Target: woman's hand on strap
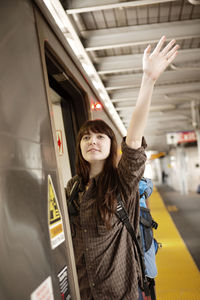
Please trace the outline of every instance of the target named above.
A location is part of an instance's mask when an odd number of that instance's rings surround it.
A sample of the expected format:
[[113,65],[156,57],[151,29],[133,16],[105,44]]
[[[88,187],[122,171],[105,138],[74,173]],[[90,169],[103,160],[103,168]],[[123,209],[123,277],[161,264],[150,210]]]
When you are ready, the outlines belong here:
[[166,40],[166,36],[162,36],[152,53],[151,52],[151,45],[150,45],[145,49],[143,57],[143,70],[144,74],[148,76],[155,82],[158,78],[168,66],[175,58],[177,54],[177,50],[179,49],[179,45],[177,45],[175,39],[171,40],[162,50],[163,45]]

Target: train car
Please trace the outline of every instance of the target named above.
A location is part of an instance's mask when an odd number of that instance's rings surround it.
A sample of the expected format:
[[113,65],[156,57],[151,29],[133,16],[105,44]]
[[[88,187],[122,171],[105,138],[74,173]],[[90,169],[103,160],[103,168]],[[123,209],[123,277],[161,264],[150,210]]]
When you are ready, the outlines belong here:
[[[54,300],[81,300],[80,296],[68,215],[65,192],[66,183],[75,173],[75,152],[76,136],[79,129],[86,120],[100,118],[106,121],[113,129],[117,138],[119,150],[123,132],[99,100],[99,94],[82,64],[81,57],[76,56],[66,38],[69,33],[67,29],[62,32],[43,0],[0,0],[1,29],[0,34],[1,55],[0,90],[0,200],[0,257],[1,261],[0,276],[0,300]],[[199,193],[194,193],[199,177],[199,156],[196,145],[188,151],[190,160],[187,161],[190,171],[188,178],[192,193],[179,193],[186,190],[186,164],[175,167],[175,160],[182,162],[187,160],[182,147],[172,148],[170,155],[162,157],[163,152],[152,154],[146,165],[146,173],[150,165],[154,182],[158,184],[149,201],[153,217],[160,224],[154,236],[162,246],[156,257],[158,269],[158,275],[156,279],[156,290],[157,300],[175,299],[180,300],[200,299],[199,270],[200,263],[199,248]],[[129,69],[128,65],[121,62],[116,68],[115,61],[120,57],[111,55],[111,71],[108,62],[100,72],[105,74]],[[120,10],[115,17],[121,18],[122,2],[127,6],[149,4],[145,1],[116,1],[114,7]],[[195,63],[199,57],[198,48],[189,52]],[[74,16],[81,25],[78,13],[84,13],[84,10],[71,10]],[[185,6],[190,5],[178,0],[169,2],[179,2],[181,16]],[[194,19],[199,16],[198,8],[191,8],[190,17],[194,12]],[[153,6],[160,12],[160,1],[153,1]],[[199,91],[199,79],[194,79],[197,91]],[[195,39],[189,35],[191,46]],[[169,14],[174,10],[170,3]],[[186,45],[186,53],[182,55],[187,55],[187,43],[183,41]],[[115,89],[125,86],[119,84]],[[164,8],[166,1],[161,1]],[[169,137],[174,140],[175,134]],[[100,109],[95,105],[100,103]],[[179,180],[182,185],[179,190]],[[63,0],[64,5],[68,2]],[[198,63],[195,68],[199,69]]]
[[1,255],[0,288],[0,300],[22,299],[80,299],[69,224],[64,188],[68,179],[75,173],[75,137],[82,123],[89,118],[100,117],[104,119],[112,125],[118,137],[121,136],[104,111],[94,112],[90,108],[92,103],[99,101],[94,89],[91,87],[90,80],[51,16],[42,1],[20,0],[1,0],[0,8],[1,29],[0,33],[1,45],[1,101],[0,118],[1,128],[0,189],[1,198],[0,223],[0,251]]

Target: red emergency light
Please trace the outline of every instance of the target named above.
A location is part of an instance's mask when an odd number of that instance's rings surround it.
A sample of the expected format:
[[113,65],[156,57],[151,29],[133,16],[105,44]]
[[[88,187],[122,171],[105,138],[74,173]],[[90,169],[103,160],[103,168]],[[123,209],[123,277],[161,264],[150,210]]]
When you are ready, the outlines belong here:
[[91,108],[92,110],[96,110],[97,111],[102,109],[102,104],[99,102],[95,103],[91,103]]

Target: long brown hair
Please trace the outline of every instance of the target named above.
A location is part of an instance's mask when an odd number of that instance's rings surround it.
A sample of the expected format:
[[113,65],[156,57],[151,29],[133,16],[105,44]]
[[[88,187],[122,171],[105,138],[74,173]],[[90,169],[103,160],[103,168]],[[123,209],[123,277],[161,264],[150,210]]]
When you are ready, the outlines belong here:
[[96,120],[90,120],[85,123],[81,128],[78,134],[77,139],[76,164],[76,171],[78,175],[82,178],[84,184],[87,184],[89,180],[90,164],[83,158],[80,146],[81,139],[85,134],[89,134],[90,131],[96,133],[101,133],[105,134],[110,138],[111,142],[110,153],[105,162],[103,169],[98,178],[97,189],[95,194],[97,195],[97,199],[95,207],[95,213],[99,214],[101,218],[105,224],[107,228],[110,228],[110,220],[116,209],[117,204],[116,201],[116,194],[118,178],[117,173],[116,165],[117,157],[117,143],[115,135],[113,131],[103,120],[98,119]]

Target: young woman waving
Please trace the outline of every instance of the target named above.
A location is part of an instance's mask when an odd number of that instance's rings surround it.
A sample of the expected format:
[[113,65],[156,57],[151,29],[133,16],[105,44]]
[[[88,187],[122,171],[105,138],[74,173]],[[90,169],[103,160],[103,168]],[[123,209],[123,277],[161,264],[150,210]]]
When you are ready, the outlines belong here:
[[68,182],[66,191],[68,199],[75,182],[79,181],[79,191],[74,203],[77,212],[70,215],[71,228],[79,285],[82,300],[139,300],[138,288],[141,284],[141,273],[137,250],[133,245],[131,238],[125,227],[115,214],[117,204],[116,195],[120,193],[128,212],[130,221],[137,235],[139,228],[139,201],[138,184],[143,174],[146,159],[145,150],[146,145],[143,134],[148,116],[154,86],[156,81],[162,73],[175,58],[179,47],[173,39],[163,48],[166,39],[163,35],[152,53],[150,44],[146,49],[143,58],[143,76],[137,102],[133,112],[127,135],[122,142],[122,157],[116,166],[117,145],[115,136],[111,128],[102,120],[89,120],[81,128],[77,138],[77,155],[76,168],[77,174]]

